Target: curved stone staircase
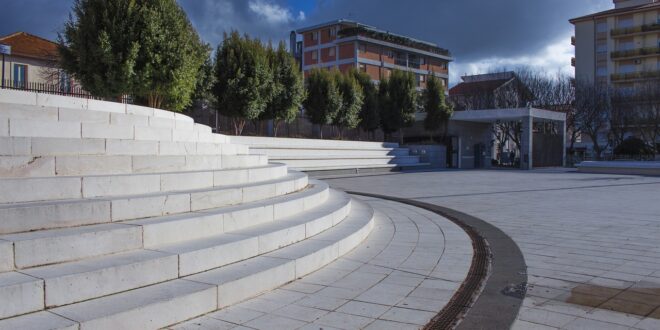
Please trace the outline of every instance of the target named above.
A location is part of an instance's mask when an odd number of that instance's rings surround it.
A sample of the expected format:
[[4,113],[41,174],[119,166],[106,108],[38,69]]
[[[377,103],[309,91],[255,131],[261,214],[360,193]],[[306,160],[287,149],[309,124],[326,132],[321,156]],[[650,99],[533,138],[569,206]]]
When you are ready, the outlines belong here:
[[164,327],[214,311],[275,288],[320,268],[356,247],[369,233],[373,226],[373,210],[368,206],[301,173],[288,170],[286,165],[269,163],[267,156],[250,154],[247,147],[228,143],[228,137],[212,133],[209,127],[196,124],[189,117],[161,110],[114,103],[0,89],[0,329],[143,329]]

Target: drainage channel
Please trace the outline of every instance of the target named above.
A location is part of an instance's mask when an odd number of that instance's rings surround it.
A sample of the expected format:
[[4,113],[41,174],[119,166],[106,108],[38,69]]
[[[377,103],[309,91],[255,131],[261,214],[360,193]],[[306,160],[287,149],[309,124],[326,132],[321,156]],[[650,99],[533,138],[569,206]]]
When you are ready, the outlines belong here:
[[525,295],[527,278],[525,262],[522,253],[515,242],[507,235],[499,229],[483,220],[458,211],[437,205],[414,200],[361,192],[347,191],[351,194],[388,200],[415,206],[439,214],[461,227],[472,240],[474,254],[469,271],[464,282],[444,308],[424,327],[425,330],[448,329],[509,329],[515,320]]

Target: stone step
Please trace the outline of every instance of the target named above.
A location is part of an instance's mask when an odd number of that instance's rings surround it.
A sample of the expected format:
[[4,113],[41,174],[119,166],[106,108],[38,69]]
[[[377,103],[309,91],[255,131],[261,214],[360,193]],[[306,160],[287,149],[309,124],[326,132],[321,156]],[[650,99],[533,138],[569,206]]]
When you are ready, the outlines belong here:
[[118,124],[93,123],[77,121],[53,121],[33,119],[6,118],[0,117],[1,126],[0,131],[0,136],[21,137],[64,138],[70,138],[83,139],[87,138],[102,139],[112,139],[146,141],[202,142],[217,143],[228,143],[228,137],[226,136],[209,132],[208,126],[204,126],[195,124],[185,128],[131,125],[123,123]]
[[289,157],[283,158],[275,157],[271,159],[271,161],[285,163],[291,168],[301,170],[301,169],[332,168],[352,168],[371,167],[389,165],[389,166],[414,165],[419,163],[419,156],[388,156],[386,157],[362,157],[350,158],[346,157],[342,158],[295,158]]
[[406,156],[409,156],[409,149],[405,148],[382,148],[378,149],[342,148],[333,149],[329,148],[305,148],[267,147],[251,146],[250,149],[253,153],[267,155],[273,159],[310,158],[314,159],[323,158],[345,158],[368,157]]
[[371,149],[394,148],[399,148],[399,143],[381,142],[357,141],[327,140],[321,139],[284,138],[264,137],[242,136],[231,136],[230,140],[234,143],[257,147],[268,148],[272,147],[281,148],[285,147],[290,148],[313,148],[318,149],[323,148],[334,149],[338,149],[342,148],[347,149]]
[[[127,195],[99,198],[76,198],[64,200],[54,200],[35,202],[24,202],[0,204],[0,234],[4,234],[104,223],[198,211],[236,204],[251,200],[250,194],[261,189],[261,197],[268,198],[291,193],[304,188],[308,183],[305,175],[291,171],[284,176],[269,179],[265,173],[254,171],[251,179],[245,172],[253,169],[223,171],[224,175],[213,178],[214,188],[168,191],[139,195]],[[56,195],[52,198],[58,198],[62,195]]]
[[184,278],[197,282],[218,285],[218,307],[222,308],[275,288],[313,271],[335,260],[338,256],[346,253],[359,244],[369,233],[373,225],[373,209],[363,203],[353,200],[351,204],[351,211],[346,218],[337,225],[316,236],[280,249],[265,255],[250,259],[213,270],[189,276]]
[[115,139],[87,138],[51,138],[29,137],[0,137],[0,156],[67,156],[90,155],[122,156],[126,155],[147,156],[226,155],[249,154],[249,147],[241,145],[224,143],[173,142],[167,141],[142,141]]
[[258,166],[268,164],[268,159],[266,155],[247,154],[245,155],[214,155],[146,156],[133,156],[129,155],[117,156],[95,155],[63,156],[0,156],[0,178],[43,177],[101,175],[143,173],[155,173],[181,171],[196,171],[225,169]]
[[6,109],[25,107],[31,110],[56,109],[81,110],[92,112],[123,114],[135,115],[168,119],[174,119],[178,121],[191,123],[195,121],[190,117],[183,114],[164,110],[135,105],[89,99],[64,96],[43,93],[39,93],[5,89],[0,92],[0,109],[8,110]]
[[[243,186],[244,191],[249,195],[240,205],[224,207],[219,202],[217,208],[201,212],[195,212],[114,223],[106,223],[66,228],[43,230],[13,234],[0,235],[0,241],[13,242],[13,264],[19,269],[64,262],[127,251],[140,248],[203,238],[270,221],[278,217],[288,216],[323,203],[327,198],[327,185],[318,182],[314,187],[297,194],[289,194],[304,188],[294,186],[288,191],[279,191],[279,195],[273,187],[273,194],[265,195],[257,190],[249,191],[250,186]],[[297,204],[302,207],[289,211],[277,211]],[[301,183],[307,184],[306,176],[296,173],[298,177],[302,178]]]
[[[65,305],[150,285],[205,271],[257,256],[301,241],[340,223],[350,211],[350,198],[344,194],[334,191],[327,203],[309,209],[299,214],[225,234],[221,234],[203,239],[187,241],[182,243],[156,246],[149,250],[143,249],[65,263],[22,270],[22,274],[13,272],[0,274],[0,300],[13,302],[14,314],[7,315],[11,310],[0,314],[0,318],[36,311],[34,306],[44,306],[44,300],[46,308]],[[14,299],[19,285],[28,286],[29,292],[29,301]],[[1,279],[15,277],[12,281]],[[21,306],[22,310],[16,311]]]
[[47,311],[40,312],[29,314],[8,319],[0,320],[0,330],[30,329],[49,330],[79,330],[79,325],[78,323]]
[[[356,246],[367,236],[373,225],[373,210],[361,203],[353,201],[354,206],[344,221],[318,235],[277,250],[270,256],[259,256],[202,273],[124,292],[50,309],[51,312],[68,319],[79,323],[81,329],[155,329],[178,323],[245,299],[274,288],[293,280],[327,264]],[[35,324],[35,318],[52,318],[40,312],[0,320],[0,328],[9,325],[18,328],[22,328],[29,324]],[[55,318],[52,322],[63,322]]]

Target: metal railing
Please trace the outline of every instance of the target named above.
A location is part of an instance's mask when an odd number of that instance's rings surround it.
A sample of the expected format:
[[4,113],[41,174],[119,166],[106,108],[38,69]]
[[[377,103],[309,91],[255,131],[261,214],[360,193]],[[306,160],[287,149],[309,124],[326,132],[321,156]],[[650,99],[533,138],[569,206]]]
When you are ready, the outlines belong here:
[[655,55],[660,55],[660,47],[645,47],[643,48],[639,48],[627,50],[613,51],[610,55],[612,59],[632,57],[642,56]]
[[[6,89],[26,91],[42,93],[48,94],[59,95],[81,98],[101,100],[102,98],[94,96],[90,93],[78,86],[65,86],[57,84],[51,84],[47,83],[12,80],[5,80],[4,84],[0,84],[0,88]],[[121,103],[133,103],[132,97],[129,95],[124,95],[121,99]]]
[[613,37],[623,36],[638,33],[647,32],[660,31],[660,23],[655,23],[651,24],[646,24],[632,27],[618,28],[610,30],[610,35]]
[[628,73],[616,73],[611,75],[611,80],[614,81],[624,80],[647,79],[651,79],[660,78],[660,70],[653,71],[644,71]]

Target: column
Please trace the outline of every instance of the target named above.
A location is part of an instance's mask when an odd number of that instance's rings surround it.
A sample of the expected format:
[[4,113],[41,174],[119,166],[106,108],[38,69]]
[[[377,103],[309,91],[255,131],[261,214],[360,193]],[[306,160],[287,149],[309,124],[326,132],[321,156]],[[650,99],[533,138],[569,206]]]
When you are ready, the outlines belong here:
[[529,170],[533,169],[533,148],[532,150],[533,142],[533,116],[528,116],[523,118],[522,122],[521,143],[521,148],[520,163],[521,169],[525,170]]

